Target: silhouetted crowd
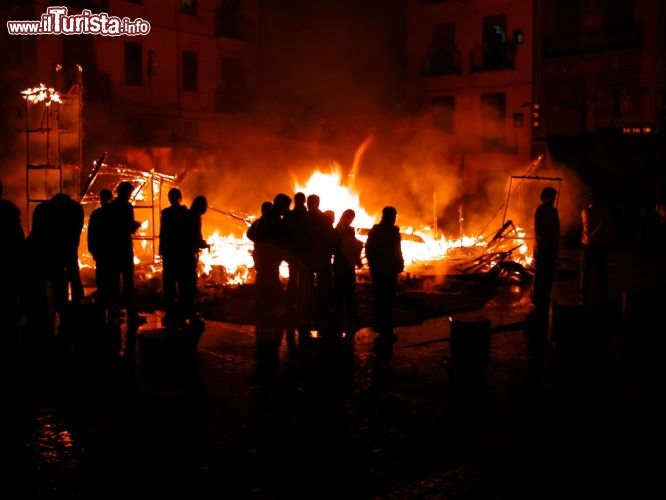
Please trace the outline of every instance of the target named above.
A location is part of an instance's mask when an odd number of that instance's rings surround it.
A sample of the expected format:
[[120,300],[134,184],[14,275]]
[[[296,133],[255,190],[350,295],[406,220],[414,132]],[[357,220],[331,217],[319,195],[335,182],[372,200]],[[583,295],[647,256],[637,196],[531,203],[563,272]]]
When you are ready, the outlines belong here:
[[[293,198],[283,193],[277,194],[272,201],[263,201],[260,215],[247,230],[247,237],[254,242],[253,256],[255,264],[256,308],[255,313],[258,341],[278,344],[285,329],[291,335],[287,338],[303,340],[313,335],[324,338],[353,338],[360,326],[356,295],[356,269],[362,266],[363,242],[356,237],[356,231],[352,225],[356,215],[352,209],[344,210],[336,225],[333,211],[321,211],[319,195],[297,192]],[[394,340],[393,323],[393,306],[398,277],[404,266],[399,228],[395,224],[397,212],[392,206],[383,209],[382,220],[369,231],[365,247],[375,294],[372,325],[381,338]],[[280,268],[284,261],[288,266],[288,278],[286,286],[281,285]]]
[[[132,200],[138,187],[127,181],[117,184],[115,196],[110,189],[102,189],[99,194],[99,206],[92,211],[88,220],[87,247],[95,263],[95,294],[85,297],[79,266],[79,247],[84,225],[84,210],[82,204],[66,193],[59,193],[37,204],[32,211],[30,229],[27,236],[23,229],[20,211],[13,202],[3,199],[0,183],[0,231],[4,238],[0,247],[3,276],[0,287],[0,324],[6,327],[15,342],[44,343],[64,325],[81,324],[81,318],[99,320],[107,327],[120,326],[124,314],[127,326],[135,327],[146,320],[138,311],[135,295],[134,270],[134,237],[141,225],[135,218]],[[167,320],[175,324],[200,322],[194,311],[198,252],[207,246],[201,233],[201,217],[208,208],[206,197],[199,196],[194,199],[190,208],[179,205],[182,198],[179,190],[175,188],[168,194],[171,206],[163,210],[159,252],[164,261],[164,297]],[[99,314],[93,316],[85,312],[85,307],[94,307]],[[97,325],[89,324],[88,328],[92,332]]]
[[[79,268],[79,246],[84,224],[84,211],[81,203],[65,193],[59,193],[35,206],[28,235],[24,234],[20,211],[11,201],[3,199],[0,185],[0,230],[3,235],[0,258],[4,268],[0,300],[0,323],[8,326],[17,342],[22,334],[35,338],[52,335],[59,323],[65,323],[88,306],[95,307],[106,326],[119,326],[124,315],[127,326],[136,326],[146,321],[139,313],[135,297],[133,240],[141,225],[135,218],[132,199],[137,187],[126,181],[118,184],[115,195],[108,188],[99,191],[99,205],[90,214],[87,231],[87,247],[95,263],[95,293],[86,298]],[[356,298],[356,269],[362,267],[363,242],[359,240],[353,224],[355,213],[352,209],[344,210],[336,225],[333,211],[321,211],[319,195],[299,192],[292,198],[282,192],[261,205],[261,215],[253,221],[246,234],[254,244],[253,254],[255,274],[255,325],[258,343],[279,343],[285,330],[291,340],[311,336],[352,339],[361,325]],[[173,188],[168,191],[169,206],[160,211],[159,250],[162,263],[163,324],[168,330],[186,327],[203,328],[203,323],[196,310],[198,260],[201,250],[209,247],[202,234],[202,217],[209,207],[205,196],[196,196],[189,207],[184,205],[181,189]],[[368,231],[365,252],[374,290],[373,327],[380,338],[393,342],[393,310],[399,275],[404,269],[400,231],[396,224],[397,210],[389,205],[383,209],[381,220]],[[284,287],[279,271],[284,262],[289,269]]]

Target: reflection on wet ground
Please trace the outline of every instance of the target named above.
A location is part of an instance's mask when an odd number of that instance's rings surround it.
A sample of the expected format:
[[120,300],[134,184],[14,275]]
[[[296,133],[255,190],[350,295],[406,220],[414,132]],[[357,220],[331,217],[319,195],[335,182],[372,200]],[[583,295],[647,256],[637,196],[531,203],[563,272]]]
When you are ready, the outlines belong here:
[[[450,318],[435,318],[417,326],[398,328],[396,343],[380,343],[370,329],[361,329],[353,339],[279,336],[279,344],[257,343],[253,327],[209,321],[203,331],[169,335],[162,330],[156,313],[132,335],[123,330],[118,338],[106,339],[77,352],[55,340],[43,349],[23,347],[4,365],[8,414],[10,486],[25,498],[81,498],[141,495],[198,498],[415,498],[485,498],[508,499],[559,498],[581,495],[626,494],[635,497],[649,489],[657,467],[644,451],[661,422],[654,371],[644,366],[651,350],[634,351],[632,361],[626,357],[625,336],[609,323],[595,323],[604,334],[595,337],[581,361],[561,352],[546,338],[544,360],[537,359],[526,332],[530,308],[524,287],[504,287],[475,314],[490,318],[493,326],[518,325],[492,333],[489,361],[478,380],[456,378],[451,370]],[[587,323],[579,323],[581,334],[596,330]]]

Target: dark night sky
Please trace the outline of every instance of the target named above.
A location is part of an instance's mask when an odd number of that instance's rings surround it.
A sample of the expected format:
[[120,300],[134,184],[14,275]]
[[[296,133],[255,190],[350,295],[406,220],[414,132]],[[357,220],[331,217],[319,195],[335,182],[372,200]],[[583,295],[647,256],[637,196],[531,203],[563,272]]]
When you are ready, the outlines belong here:
[[372,114],[393,108],[401,98],[401,73],[403,65],[403,31],[402,0],[319,1],[293,0],[263,0],[263,16],[260,27],[261,65],[270,82],[267,92],[292,94],[316,103],[325,115],[340,114],[346,117]]

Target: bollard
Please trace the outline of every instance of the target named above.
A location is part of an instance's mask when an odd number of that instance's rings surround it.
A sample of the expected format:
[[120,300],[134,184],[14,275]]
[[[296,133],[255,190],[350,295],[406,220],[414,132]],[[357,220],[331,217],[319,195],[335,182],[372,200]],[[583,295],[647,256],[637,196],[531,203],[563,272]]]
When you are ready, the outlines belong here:
[[478,378],[483,378],[484,369],[490,359],[490,345],[491,323],[488,318],[481,316],[468,316],[460,315],[450,317],[450,356],[451,366],[456,374],[465,376],[469,375]]

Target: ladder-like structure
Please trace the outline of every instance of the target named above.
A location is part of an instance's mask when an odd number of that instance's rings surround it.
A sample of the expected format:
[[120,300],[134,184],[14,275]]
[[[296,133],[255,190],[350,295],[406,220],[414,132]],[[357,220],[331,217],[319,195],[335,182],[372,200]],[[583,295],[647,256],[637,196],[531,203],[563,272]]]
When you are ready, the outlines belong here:
[[[64,192],[79,200],[82,159],[82,140],[83,136],[82,117],[83,100],[82,69],[77,64],[77,80],[67,91],[59,91],[43,84],[20,92],[25,103],[24,116],[24,129],[19,131],[25,134],[26,174],[26,200],[28,231],[31,226],[32,213],[36,205],[49,199],[56,193]],[[57,72],[62,68],[58,65]]]

